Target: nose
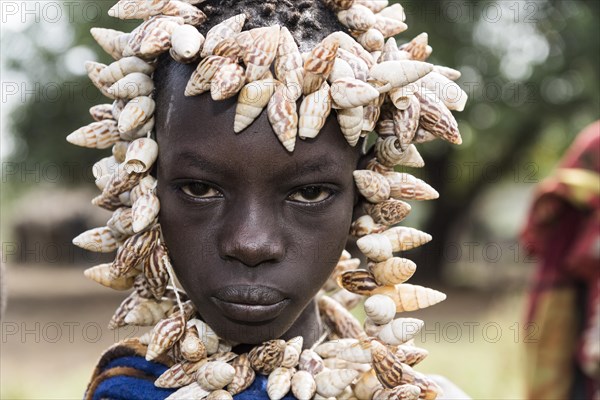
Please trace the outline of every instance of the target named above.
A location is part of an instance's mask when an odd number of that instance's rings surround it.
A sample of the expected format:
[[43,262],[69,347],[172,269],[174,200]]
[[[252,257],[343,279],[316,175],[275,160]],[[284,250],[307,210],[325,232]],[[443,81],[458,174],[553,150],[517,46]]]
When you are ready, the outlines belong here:
[[221,258],[231,260],[236,260],[249,267],[255,267],[265,263],[274,263],[282,261],[285,257],[285,241],[282,229],[282,224],[272,204],[264,199],[245,199],[232,205],[226,214],[219,240],[219,250]]

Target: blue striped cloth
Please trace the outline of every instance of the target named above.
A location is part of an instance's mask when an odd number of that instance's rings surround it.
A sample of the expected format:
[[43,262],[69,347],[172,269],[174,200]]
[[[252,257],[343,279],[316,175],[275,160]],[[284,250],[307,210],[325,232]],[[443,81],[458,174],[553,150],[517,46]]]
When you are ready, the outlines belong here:
[[[145,378],[121,375],[112,376],[102,381],[97,387],[92,398],[94,400],[163,400],[177,390],[175,389],[167,389],[155,387],[153,381],[168,369],[165,365],[145,360],[145,358],[137,356],[126,356],[111,360],[102,370],[102,372],[107,371],[112,368],[125,367],[132,368],[147,376],[146,380]],[[247,389],[233,397],[237,400],[269,400],[266,390],[267,382],[267,377],[262,375],[257,374],[254,383]],[[283,400],[294,400],[296,399],[293,395],[289,394]]]

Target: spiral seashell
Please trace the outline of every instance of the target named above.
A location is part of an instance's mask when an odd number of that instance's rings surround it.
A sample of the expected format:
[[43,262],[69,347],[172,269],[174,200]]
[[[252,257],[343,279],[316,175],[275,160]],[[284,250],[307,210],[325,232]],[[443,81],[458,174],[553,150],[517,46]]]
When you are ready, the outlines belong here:
[[298,92],[301,92],[303,81],[303,60],[297,45],[293,37],[287,27],[282,27],[279,36],[279,42],[274,66],[276,78],[287,86],[291,85],[295,85],[299,88]]
[[191,4],[184,1],[171,0],[166,3],[164,8],[159,12],[162,14],[168,16],[175,17],[179,17],[183,18],[184,23],[191,26],[196,26],[200,25],[206,21],[207,17],[201,10]]
[[359,218],[353,222],[351,227],[350,234],[355,237],[358,238],[374,233],[380,233],[386,229],[386,226],[375,223],[371,216],[365,215]]
[[113,211],[125,204],[123,202],[124,199],[122,195],[130,190],[141,180],[144,174],[136,174],[138,173],[128,174],[123,168],[117,167],[106,184],[101,195],[92,200],[92,204]]
[[421,127],[419,127],[412,141],[413,144],[420,143],[425,143],[433,141],[439,139],[438,137],[434,135],[430,132]]
[[405,219],[411,210],[411,206],[403,201],[394,199],[390,199],[376,204],[365,204],[364,207],[366,212],[373,218],[376,223],[389,226],[395,225]]
[[405,86],[416,81],[432,71],[433,65],[421,61],[405,60],[400,60],[396,61],[387,61],[374,65],[371,69],[369,74],[372,78],[389,85],[390,89]]
[[123,52],[127,45],[130,35],[123,32],[111,29],[93,27],[90,31],[93,37],[106,53],[110,55],[113,59],[118,60],[123,57]]
[[286,345],[284,352],[283,361],[282,359],[281,367],[288,368],[294,368],[298,363],[300,355],[296,347],[290,345]]
[[412,318],[398,318],[385,325],[378,334],[378,338],[383,342],[389,345],[396,346],[404,343],[413,338],[421,329],[424,325],[424,322],[420,320]]
[[180,348],[181,354],[186,360],[191,362],[195,362],[199,361],[207,356],[206,348],[201,340],[200,340],[198,332],[194,325],[186,328],[183,336],[178,343]]
[[146,193],[136,200],[132,207],[132,226],[135,233],[140,232],[150,226],[158,215],[160,208],[160,203],[158,197],[152,193]]
[[343,134],[348,143],[353,147],[358,143],[362,130],[364,111],[364,107],[360,106],[359,107],[337,110],[337,119]]
[[193,96],[201,94],[211,89],[210,83],[217,71],[225,65],[229,64],[231,60],[224,57],[211,55],[203,59],[198,65],[196,69],[192,74],[186,86],[185,92],[185,96]]
[[102,285],[115,290],[127,290],[133,287],[135,275],[139,273],[136,269],[129,274],[119,278],[113,278],[110,274],[110,263],[108,263],[89,268],[84,271],[84,276]]
[[436,65],[435,64],[432,71],[440,74],[453,81],[454,81],[458,80],[461,76],[461,72],[455,69],[444,66]]
[[141,73],[149,75],[154,71],[154,67],[138,57],[133,56],[119,59],[119,60],[112,63],[100,71],[98,75],[98,80],[105,85],[111,85],[128,75],[135,72]]
[[118,120],[122,111],[127,103],[127,101],[122,99],[115,99],[112,104],[112,109],[113,119]]
[[355,395],[358,400],[370,400],[374,398],[373,394],[379,389],[383,388],[382,384],[381,384],[377,378],[374,369],[369,370],[361,374],[356,382],[353,386],[353,390]]
[[374,294],[381,294],[386,295],[392,298],[396,304],[396,312],[413,311],[429,307],[438,303],[446,299],[446,295],[436,290],[416,285],[402,283],[404,284],[382,286],[373,291]]
[[332,327],[334,332],[341,337],[348,338],[358,338],[364,335],[360,324],[352,314],[329,296],[323,295],[318,300],[318,306],[321,313],[327,323]]
[[388,167],[381,164],[374,158],[367,163],[367,164],[366,168],[369,170],[380,173],[380,174],[384,174],[388,172],[394,171],[393,167]]
[[[365,372],[371,368],[369,364],[361,363],[355,363],[351,362],[338,358],[332,357],[334,358],[328,358],[324,360],[325,367],[329,369],[351,369],[361,373]],[[343,394],[337,397],[338,397],[345,395]]]
[[201,48],[205,40],[204,36],[192,25],[184,24],[185,25],[180,25],[175,28],[171,37],[171,52],[174,53],[178,61],[183,62],[192,62],[199,54]]
[[404,109],[397,109],[394,113],[394,132],[402,149],[406,149],[411,143],[418,129],[420,117],[420,109],[421,109],[419,101],[415,96],[407,96],[408,104]]
[[120,114],[118,122],[118,129],[121,134],[130,132],[144,125],[151,119],[155,109],[155,104],[154,100],[146,96],[140,96],[129,101]]
[[232,366],[235,370],[235,374],[232,382],[227,385],[227,389],[230,394],[235,395],[247,389],[253,382],[255,378],[255,373],[251,366],[250,362],[248,359],[248,355],[245,353],[240,355],[233,361]]
[[341,339],[333,340],[322,343],[317,346],[314,350],[319,356],[325,359],[330,358],[336,357],[341,351],[350,346],[358,343],[358,339],[346,338]]
[[368,8],[355,2],[349,9],[340,11],[337,14],[339,22],[351,30],[361,32],[367,31],[375,25],[375,14]]
[[379,262],[386,260],[393,257],[393,249],[391,241],[385,235],[376,233],[367,235],[357,240],[357,245],[362,253],[369,259]]
[[157,225],[151,229],[147,231],[133,235],[124,242],[122,246],[118,249],[116,257],[111,266],[111,272],[114,277],[122,276],[148,257],[154,249],[157,240],[159,236],[159,229]]
[[380,51],[383,49],[385,42],[384,34],[378,29],[377,29],[375,24],[375,28],[371,28],[357,36],[357,40],[364,48],[370,52]]
[[362,295],[355,294],[343,289],[338,291],[331,295],[331,298],[336,301],[348,310],[351,310],[359,304],[363,299]]
[[153,15],[159,14],[167,1],[163,1],[154,8],[150,8],[147,1],[143,0],[120,0],[108,10],[108,15],[112,17],[124,20],[131,19],[146,19]]
[[136,97],[150,95],[154,89],[154,82],[148,75],[138,72],[134,72],[119,80],[107,89],[112,96],[122,99],[132,99]]
[[301,352],[298,366],[298,370],[305,371],[309,373],[313,376],[321,372],[324,368],[324,362],[322,358],[314,351],[310,349],[306,349]]
[[248,82],[250,82],[261,79],[269,69],[270,66],[275,58],[279,42],[280,25],[274,25],[267,30],[255,40],[253,44],[244,52],[243,59],[246,66],[246,78]]
[[131,191],[131,200],[133,204],[142,196],[147,193],[152,192],[156,189],[157,185],[156,177],[149,175],[142,178],[137,185],[135,185]]
[[270,79],[260,80],[249,83],[243,87],[239,95],[238,100],[234,125],[234,132],[239,133],[253,122],[261,113],[263,109],[267,106],[277,87],[277,81],[271,78]]
[[292,372],[289,368],[279,367],[269,374],[267,385],[267,391],[268,395],[271,400],[279,400],[283,398],[289,391],[291,387]]
[[324,125],[331,111],[332,102],[330,95],[330,88],[326,81],[324,81],[320,89],[305,96],[301,104],[299,112],[299,134],[300,138],[315,138],[317,135]]
[[[393,285],[407,281],[413,275],[416,270],[416,264],[410,260],[404,258],[394,257],[378,263],[369,263],[369,269],[378,283],[382,285]],[[392,248],[396,251],[394,244],[392,242]]]
[[390,186],[388,180],[379,173],[367,170],[355,170],[353,174],[356,185],[359,191],[369,202],[376,203],[382,202],[390,198]]
[[188,375],[184,366],[186,363],[184,362],[175,364],[158,377],[154,383],[154,386],[161,388],[178,388],[192,384],[195,380],[194,374]]
[[210,393],[210,391],[207,391],[200,387],[200,386],[197,382],[193,382],[193,383],[183,387],[178,390],[167,397],[165,400],[180,400],[199,399],[203,399],[207,397]]
[[128,148],[124,165],[124,169],[129,173],[142,173],[148,171],[152,166],[156,160],[158,153],[158,145],[153,139],[147,138],[139,138],[132,142],[131,143]]
[[345,60],[338,56],[334,61],[333,67],[329,77],[328,78],[328,82],[333,82],[339,79],[345,78],[354,79],[355,77],[354,72],[351,66]]
[[248,357],[252,367],[257,372],[265,375],[269,374],[282,364],[283,358],[286,345],[285,341],[278,339],[276,340],[272,340],[265,342],[261,345],[255,347],[249,352]]
[[126,325],[125,320],[126,315],[138,304],[141,300],[134,290],[127,298],[123,300],[111,318],[108,325],[108,329],[113,330]]
[[148,283],[149,288],[155,299],[160,300],[165,293],[169,278],[166,266],[163,257],[167,256],[165,247],[160,241],[156,246],[150,257],[146,261],[144,264],[143,269],[144,274]]
[[414,346],[410,346],[403,344],[397,347],[395,354],[403,363],[412,367],[420,362],[428,356],[428,351]]
[[333,67],[339,45],[338,41],[330,35],[318,44],[307,57],[304,63],[303,94],[307,95],[319,89],[323,83],[329,76]]
[[371,350],[373,367],[376,373],[378,379],[386,388],[393,388],[403,383],[402,380],[402,366],[400,360],[384,345],[376,341],[371,341]]
[[386,42],[383,48],[382,53],[379,58],[379,62],[408,60],[410,58],[410,54],[404,51],[400,51],[397,45],[396,38],[390,37]]
[[458,125],[452,114],[447,107],[443,104],[441,100],[431,93],[423,92],[417,92],[415,95],[420,103],[421,110],[419,124],[425,129],[432,134],[454,144],[462,144],[462,139],[458,130]]
[[335,108],[344,109],[354,108],[367,105],[374,100],[379,98],[379,92],[374,87],[367,83],[357,79],[351,78],[341,78],[331,84],[331,95],[333,102]]
[[316,391],[316,383],[313,376],[309,372],[300,370],[294,374],[291,380],[291,388],[292,392],[296,398],[301,399],[311,399],[314,395]]
[[379,97],[368,104],[363,108],[363,122],[362,131],[370,132],[375,130],[378,121],[380,117],[381,111],[381,107],[386,96],[382,93]]
[[245,79],[245,73],[243,68],[239,64],[231,63],[220,68],[214,75],[211,81],[210,90],[212,99],[216,101],[226,99],[234,96],[244,87]]
[[218,390],[223,388],[232,382],[235,375],[235,368],[225,362],[219,361],[213,361],[205,364],[197,371],[196,376],[197,381],[201,388],[210,391]]
[[378,15],[388,18],[394,19],[402,22],[405,21],[406,17],[403,7],[398,3],[395,3],[385,8],[378,12]]
[[409,174],[405,173],[390,172],[383,175],[389,181],[391,192],[390,190],[391,197],[399,199],[428,200],[439,198],[438,192],[425,182]]
[[230,37],[234,37],[241,32],[247,16],[243,13],[234,16],[216,25],[207,32],[203,48],[200,57],[205,58],[213,54],[214,49],[221,41]]
[[148,346],[145,357],[147,361],[151,361],[171,348],[183,335],[186,325],[183,316],[177,313],[170,317],[162,320],[153,328],[151,341]]
[[356,79],[366,82],[368,77],[369,69],[368,65],[365,61],[354,54],[346,50],[340,48],[338,51],[338,57],[347,63],[351,68]]
[[130,310],[125,316],[124,321],[126,324],[136,326],[151,326],[156,324],[164,318],[169,310],[173,307],[173,302],[169,300],[161,301],[156,301],[148,299],[144,299]]
[[373,13],[377,13],[379,12],[388,6],[389,2],[388,0],[354,0],[354,4],[357,4],[362,5],[370,9]]
[[195,326],[198,332],[200,338],[204,344],[209,355],[213,355],[218,351],[219,343],[219,338],[216,334],[205,322],[195,318],[188,320],[188,326]]
[[394,301],[388,296],[376,294],[368,298],[365,302],[364,306],[366,315],[373,323],[381,325],[387,324],[389,322],[396,316],[396,306]]
[[279,140],[288,152],[293,152],[298,128],[298,117],[296,107],[296,103],[286,95],[286,87],[280,86],[271,97],[267,106],[268,117],[272,127],[276,134]]
[[343,360],[353,363],[359,363],[363,364],[371,362],[371,355],[370,346],[369,342],[359,342],[346,347],[339,351],[336,357]]
[[106,157],[102,159],[95,163],[92,169],[93,176],[97,179],[95,182],[97,187],[101,190],[103,190],[114,172],[118,167],[119,164],[113,155],[110,157]]
[[379,137],[384,138],[395,135],[395,131],[394,122],[392,119],[386,119],[380,118],[376,125],[376,132]]
[[124,140],[120,140],[112,146],[112,149],[111,149],[113,156],[117,162],[117,163],[121,163],[125,161],[126,153],[128,147],[130,142]]
[[82,147],[102,149],[110,147],[120,139],[116,121],[107,119],[98,122],[94,122],[86,126],[82,127],[68,135],[66,139],[69,143]]
[[415,400],[419,399],[421,391],[419,387],[414,385],[404,384],[395,387],[392,389],[386,388],[382,388],[376,391],[373,396],[379,400],[395,400],[399,399],[404,400]]
[[415,37],[409,42],[400,47],[401,49],[411,54],[411,60],[422,61],[428,58],[431,53],[431,49],[428,45],[428,34],[424,32]]
[[338,279],[339,286],[355,294],[368,295],[379,286],[370,272],[362,269],[356,269],[358,270],[349,271],[342,274]]
[[169,49],[171,45],[171,36],[177,26],[185,23],[183,18],[162,15],[158,15],[152,17],[133,30],[129,36],[127,45],[123,51],[123,56],[137,56],[143,59],[151,60]]
[[129,131],[120,133],[121,139],[125,141],[132,141],[139,138],[148,137],[150,132],[154,129],[155,119],[153,115],[150,119],[141,126],[133,129]]
[[213,50],[213,54],[230,59],[231,63],[238,63],[241,56],[242,56],[243,52],[235,37],[231,37],[221,41]]
[[107,119],[114,119],[112,112],[112,104],[100,104],[94,106],[89,109],[89,112],[93,119],[97,122]]
[[340,369],[336,370],[327,370],[321,372],[314,377],[316,385],[316,392],[320,395],[326,397],[334,397],[340,395],[352,382],[358,375],[357,371],[349,369]]
[[393,37],[407,30],[408,26],[402,21],[384,16],[380,14],[375,14],[375,23],[374,28],[380,32],[384,38],[389,38],[393,39]]
[[424,163],[422,158],[419,154],[414,145],[409,145],[406,150],[402,151],[399,142],[395,136],[377,140],[375,147],[376,156],[378,161],[385,166],[392,167],[398,165],[405,165],[413,167],[422,167]]
[[427,243],[432,239],[431,235],[413,228],[407,227],[393,227],[383,232],[383,235],[388,238],[392,245],[393,251],[406,251],[418,247]]
[[98,227],[84,232],[72,240],[73,244],[81,248],[89,251],[105,253],[111,252],[117,249],[118,244],[112,231],[107,227]]
[[463,111],[469,96],[461,89],[459,85],[438,72],[433,71],[414,83],[419,84],[424,88],[434,94],[436,98],[440,99],[449,110]]
[[[344,32],[338,31],[329,35],[329,38],[336,40],[339,44],[339,48],[344,50],[363,60],[367,66],[367,70],[371,68],[376,62],[368,51],[363,48],[360,44],[356,42],[353,37]],[[360,79],[358,75],[355,78]]]

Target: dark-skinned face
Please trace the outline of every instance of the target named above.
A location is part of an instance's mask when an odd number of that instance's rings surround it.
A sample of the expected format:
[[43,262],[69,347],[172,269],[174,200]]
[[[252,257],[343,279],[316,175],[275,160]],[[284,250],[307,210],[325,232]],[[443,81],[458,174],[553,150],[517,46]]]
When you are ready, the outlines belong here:
[[355,190],[352,173],[358,162],[359,150],[349,146],[342,135],[333,112],[317,138],[304,141],[298,139],[293,153],[288,153],[276,138],[265,112],[248,128],[239,135],[233,132],[236,98],[215,103],[208,94],[184,98],[184,88],[194,67],[190,67],[185,74],[182,68],[170,76],[167,87],[161,89],[157,97],[156,133],[160,149],[158,163],[158,193],[161,203],[160,220],[165,240],[178,278],[204,320],[222,337],[238,343],[257,343],[277,337],[286,337],[301,333],[318,337],[315,308],[311,301],[330,274],[346,244],[355,200]]

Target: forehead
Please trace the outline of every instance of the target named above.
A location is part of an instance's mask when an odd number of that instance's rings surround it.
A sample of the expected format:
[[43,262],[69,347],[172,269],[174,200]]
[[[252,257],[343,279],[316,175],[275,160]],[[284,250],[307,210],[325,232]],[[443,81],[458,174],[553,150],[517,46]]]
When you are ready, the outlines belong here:
[[268,120],[266,108],[254,123],[240,133],[235,134],[233,129],[237,96],[223,101],[213,101],[208,93],[191,97],[184,97],[185,87],[194,67],[190,65],[177,65],[158,85],[156,95],[157,110],[155,115],[156,121],[156,132],[161,151],[160,159],[162,163],[178,163],[182,165],[194,158],[211,165],[233,170],[247,168],[255,168],[269,173],[298,169],[339,171],[346,172],[355,168],[359,155],[359,149],[351,147],[344,138],[333,111],[316,139],[296,140],[295,152],[289,153],[278,140]]

